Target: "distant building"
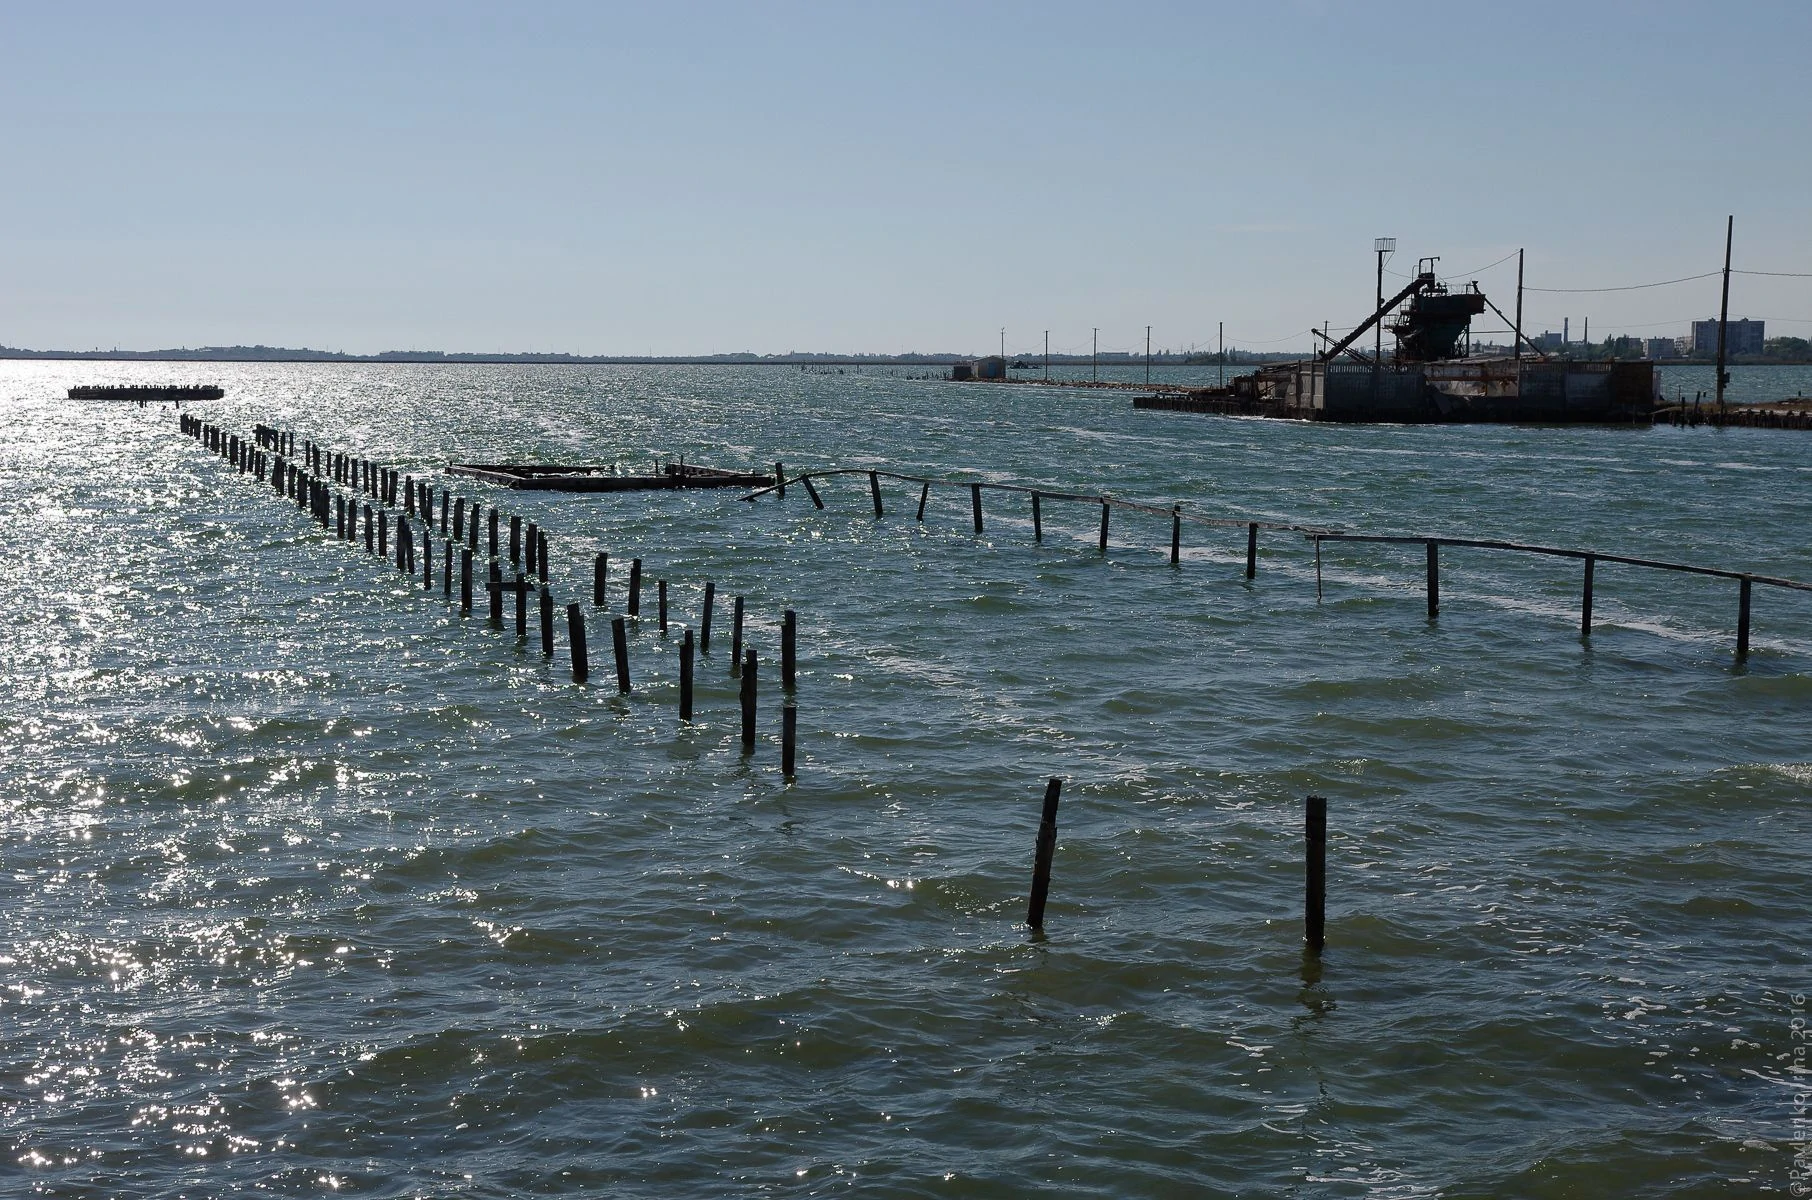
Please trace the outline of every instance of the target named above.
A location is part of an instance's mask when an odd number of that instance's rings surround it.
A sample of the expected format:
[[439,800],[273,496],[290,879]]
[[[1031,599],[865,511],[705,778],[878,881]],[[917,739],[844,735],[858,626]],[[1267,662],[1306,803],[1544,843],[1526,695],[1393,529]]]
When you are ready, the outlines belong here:
[[1544,331],[1543,333],[1531,339],[1534,345],[1543,351],[1559,351],[1564,345],[1564,334],[1548,331]]
[[[1727,324],[1726,355],[1761,354],[1764,348],[1764,320],[1730,320]],[[1715,356],[1717,351],[1719,322],[1715,319],[1692,321],[1692,353],[1697,356]]]
[[1653,360],[1677,358],[1680,354],[1678,340],[1670,337],[1650,338],[1646,340],[1646,357]]

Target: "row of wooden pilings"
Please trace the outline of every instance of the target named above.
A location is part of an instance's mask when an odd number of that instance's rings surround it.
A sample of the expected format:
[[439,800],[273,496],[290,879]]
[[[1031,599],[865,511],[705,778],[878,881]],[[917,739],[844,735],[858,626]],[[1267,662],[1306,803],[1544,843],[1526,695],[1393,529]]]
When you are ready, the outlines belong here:
[[1245,527],[1245,578],[1256,578],[1260,530],[1295,532],[1314,544],[1317,600],[1322,596],[1322,542],[1378,543],[1423,546],[1426,555],[1425,586],[1428,619],[1434,621],[1440,613],[1440,547],[1502,551],[1578,560],[1583,563],[1580,636],[1588,639],[1592,634],[1595,575],[1598,564],[1616,564],[1732,580],[1738,584],[1736,658],[1745,659],[1750,649],[1752,592],[1755,584],[1791,590],[1812,591],[1812,584],[1772,576],[1601,552],[1483,539],[1350,533],[1304,525],[1207,517],[1183,512],[1180,505],[1161,507],[1104,496],[1061,492],[1002,483],[942,481],[876,469],[839,469],[804,473],[787,480],[782,463],[775,463],[777,484],[742,497],[751,502],[771,492],[783,500],[789,484],[801,486],[818,510],[825,509],[824,499],[812,480],[840,476],[866,476],[875,518],[879,521],[886,513],[881,484],[883,478],[920,485],[914,520],[923,522],[932,486],[967,489],[974,533],[984,532],[983,492],[991,490],[1028,496],[1034,539],[1043,541],[1043,501],[1052,499],[1100,506],[1098,551],[1107,553],[1111,511],[1115,509],[1170,517],[1169,563],[1179,566],[1184,523],[1215,527]]
[[[463,496],[370,460],[338,452],[273,427],[258,424],[251,441],[185,414],[179,427],[244,473],[266,482],[341,542],[363,541],[367,553],[395,564],[396,571],[420,580],[423,592],[435,591],[436,500],[441,544],[439,591],[465,617],[473,612],[475,566],[485,571],[490,626],[503,629],[505,596],[513,596],[515,635],[527,640],[529,596],[537,598],[540,651],[550,659],[555,654],[556,605],[552,588],[547,530]],[[739,678],[742,753],[753,754],[757,742],[758,654],[745,644],[745,602],[741,595],[732,598],[730,674]],[[797,617],[789,608],[781,621],[782,772],[789,779],[796,777],[797,706]],[[679,720],[693,722],[696,657],[710,654],[716,586],[706,581],[697,636],[686,626],[679,647]],[[617,693],[632,692],[627,621],[641,621],[643,572],[640,558],[630,561],[622,614],[609,618]],[[583,603],[564,604],[572,679],[581,685],[590,680],[590,665]],[[609,555],[601,552],[594,555],[591,606],[607,610]],[[670,634],[669,580],[656,582],[660,636]],[[505,578],[504,530],[507,519],[507,559],[513,578]]]

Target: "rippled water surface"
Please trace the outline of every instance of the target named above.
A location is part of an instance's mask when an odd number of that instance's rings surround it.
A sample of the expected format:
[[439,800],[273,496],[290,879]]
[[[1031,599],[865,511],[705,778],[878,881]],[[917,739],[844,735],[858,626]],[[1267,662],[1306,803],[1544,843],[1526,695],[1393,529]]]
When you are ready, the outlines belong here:
[[[1579,562],[1446,549],[1438,620],[1425,614],[1422,548],[1325,543],[1284,532],[1267,531],[1248,582],[1243,529],[1188,525],[1173,568],[1167,517],[1117,512],[1101,555],[1098,506],[1046,500],[1039,544],[1023,497],[989,491],[978,537],[965,489],[934,489],[920,524],[917,487],[885,481],[879,521],[862,475],[746,505],[737,491],[550,496],[461,487],[549,530],[556,600],[587,602],[594,678],[572,683],[563,628],[555,657],[450,607],[178,433],[173,411],[63,400],[71,383],[218,379],[229,395],[192,411],[244,436],[259,420],[419,476],[456,461],[532,460],[867,468],[1121,496],[1202,515],[1363,531],[1518,539],[1812,580],[1812,434],[1763,430],[1320,426],[1133,411],[1125,395],[758,368],[585,368],[11,363],[0,366],[5,745],[0,750],[0,1194],[139,1197],[250,1192],[382,1195],[1518,1196],[1785,1194],[1796,1181],[1794,1083],[1812,979],[1804,949],[1812,594],[1756,586],[1751,655],[1735,658],[1736,582],[1599,564],[1592,636],[1579,636]],[[1301,950],[1303,796],[1330,798],[1328,949],[1318,964]],[[641,557],[650,586],[628,636],[635,691],[617,696],[589,573],[604,550],[618,609],[627,559]],[[1023,925],[1040,794],[1049,775],[1066,779],[1045,935]],[[742,755],[727,635],[731,596],[745,596],[762,697],[756,750]],[[721,597],[693,724],[677,720],[678,640],[711,580]],[[799,613],[799,774],[779,774],[778,621]],[[669,580],[674,626],[664,638],[652,616],[654,580]]]

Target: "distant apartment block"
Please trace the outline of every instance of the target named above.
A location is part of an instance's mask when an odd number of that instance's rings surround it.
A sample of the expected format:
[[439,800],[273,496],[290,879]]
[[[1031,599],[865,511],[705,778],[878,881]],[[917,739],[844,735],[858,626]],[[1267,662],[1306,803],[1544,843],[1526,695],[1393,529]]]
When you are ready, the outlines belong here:
[[[1730,320],[1727,325],[1726,355],[1762,354],[1764,346],[1764,320]],[[1699,356],[1713,356],[1717,352],[1719,322],[1715,319],[1692,321],[1692,354]]]
[[1564,346],[1564,334],[1547,331],[1530,339],[1534,345],[1543,351],[1559,351]]
[[1681,356],[1681,349],[1679,339],[1668,337],[1646,339],[1646,357],[1653,360],[1677,358]]

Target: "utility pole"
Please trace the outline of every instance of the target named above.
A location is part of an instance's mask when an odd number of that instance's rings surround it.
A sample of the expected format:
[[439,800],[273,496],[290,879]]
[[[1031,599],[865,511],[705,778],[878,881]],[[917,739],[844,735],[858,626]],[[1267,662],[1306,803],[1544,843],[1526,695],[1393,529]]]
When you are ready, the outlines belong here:
[[1225,349],[1224,344],[1224,322],[1217,322],[1217,333],[1218,351],[1217,355],[1218,367],[1218,386],[1224,388]]
[[1716,373],[1716,404],[1721,415],[1725,402],[1725,388],[1729,378],[1726,366],[1728,303],[1731,270],[1730,266],[1734,219],[1732,214],[1727,217],[1727,229],[1726,250],[1722,280],[1722,293],[1718,333]]
[[1513,361],[1520,363],[1522,343],[1522,335],[1521,331],[1523,311],[1523,265],[1524,250],[1518,249],[1518,268],[1516,302],[1515,310],[1516,316],[1513,334]]
[[1093,334],[1091,357],[1092,361],[1092,372],[1091,379],[1098,382],[1098,327],[1094,327]]
[[[1381,237],[1375,239],[1374,248],[1377,258],[1377,280],[1375,312],[1383,307],[1382,280],[1385,258],[1396,250],[1396,241],[1395,237]],[[1377,323],[1375,342],[1375,364],[1382,364],[1382,318]]]
[[1044,333],[1044,379],[1048,384],[1050,377],[1050,361],[1049,338],[1049,332],[1047,329]]
[[1151,327],[1149,324],[1146,329],[1145,374],[1145,382],[1148,387],[1151,381]]

